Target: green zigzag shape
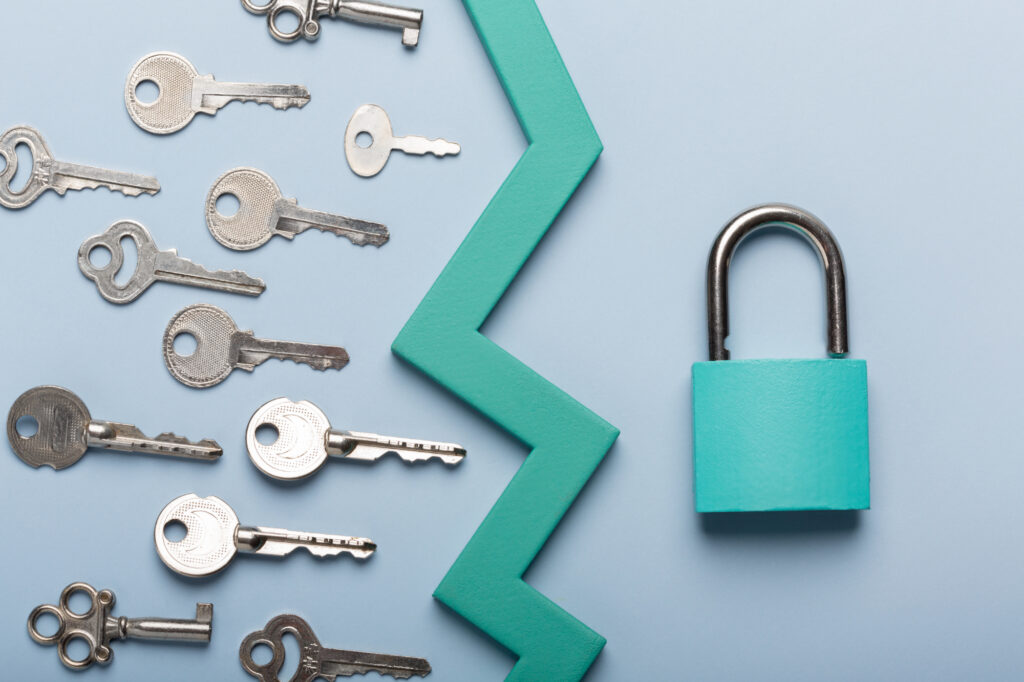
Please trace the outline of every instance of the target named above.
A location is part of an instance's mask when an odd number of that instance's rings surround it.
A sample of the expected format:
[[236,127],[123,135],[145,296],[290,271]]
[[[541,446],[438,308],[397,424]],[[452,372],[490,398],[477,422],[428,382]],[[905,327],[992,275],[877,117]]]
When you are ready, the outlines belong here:
[[524,573],[617,437],[619,431],[478,332],[481,326],[603,150],[601,144],[534,0],[463,0],[530,143],[528,148],[396,339],[393,351],[534,448],[438,587],[433,595],[520,657],[508,680],[579,680],[605,645],[605,639],[521,580]]

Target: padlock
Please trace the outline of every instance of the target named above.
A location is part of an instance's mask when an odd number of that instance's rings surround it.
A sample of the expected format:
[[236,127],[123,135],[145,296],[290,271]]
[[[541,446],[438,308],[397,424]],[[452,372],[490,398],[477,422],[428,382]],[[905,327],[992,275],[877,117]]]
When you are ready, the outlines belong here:
[[[727,224],[714,243],[708,260],[707,293],[710,362],[695,362],[692,369],[694,433],[694,485],[696,512],[866,509],[870,507],[867,380],[866,361],[843,358],[848,353],[845,276],[841,251],[830,230],[816,217],[796,207],[773,203],[746,210]],[[792,229],[806,238],[819,254],[825,270],[829,358],[803,359],[731,360],[724,343],[728,334],[728,269],[735,249],[751,233],[770,226]]]

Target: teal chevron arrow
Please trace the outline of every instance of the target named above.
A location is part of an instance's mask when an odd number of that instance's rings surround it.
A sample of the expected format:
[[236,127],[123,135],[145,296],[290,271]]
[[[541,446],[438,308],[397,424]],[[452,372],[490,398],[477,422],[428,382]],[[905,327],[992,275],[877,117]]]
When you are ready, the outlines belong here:
[[531,452],[433,595],[520,657],[508,680],[579,680],[605,645],[605,639],[521,580],[524,573],[615,440],[619,431],[481,334],[479,329],[602,151],[602,145],[533,0],[463,0],[531,144],[396,339],[391,349],[533,448]]

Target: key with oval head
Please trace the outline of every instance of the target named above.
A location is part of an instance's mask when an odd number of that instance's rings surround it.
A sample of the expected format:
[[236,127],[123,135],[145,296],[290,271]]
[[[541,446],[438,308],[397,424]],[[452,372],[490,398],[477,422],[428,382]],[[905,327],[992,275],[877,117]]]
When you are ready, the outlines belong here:
[[[408,463],[437,458],[449,465],[460,464],[467,452],[460,444],[390,437],[371,433],[335,430],[331,428],[326,416],[318,407],[307,401],[294,402],[282,397],[264,404],[251,416],[246,433],[246,443],[250,459],[265,475],[282,480],[294,480],[310,476],[324,465],[329,455],[349,460],[375,461],[387,453],[395,453]],[[272,443],[263,443],[256,433],[261,429],[269,426],[278,436]]]
[[[217,82],[212,75],[201,75],[189,61],[180,55],[170,52],[155,52],[144,57],[132,68],[125,86],[125,103],[132,120],[145,131],[156,134],[168,134],[183,129],[199,112],[212,115],[232,101],[253,102],[269,104],[278,109],[304,106],[311,99],[308,91],[304,86],[257,83]],[[145,103],[138,98],[137,89],[143,82],[152,82],[160,89],[155,101]]]
[[[206,204],[206,220],[210,232],[219,243],[234,250],[247,251],[263,245],[275,234],[290,240],[303,231],[313,228],[345,237],[358,246],[370,244],[379,247],[390,239],[388,229],[383,225],[299,207],[295,199],[284,199],[274,179],[259,169],[242,167],[228,171],[215,181],[208,194]],[[227,195],[234,196],[239,204],[237,212],[231,216],[221,214],[217,206],[218,199]]]
[[[285,661],[286,652],[283,642],[284,634],[291,634],[297,639],[302,656],[302,660],[290,682],[311,682],[317,679],[324,679],[332,682],[339,676],[350,676],[375,672],[398,679],[407,679],[414,675],[426,677],[431,671],[431,666],[425,659],[327,648],[323,647],[307,622],[299,616],[292,614],[282,614],[271,619],[263,629],[249,634],[242,642],[239,652],[242,667],[251,675],[263,682],[279,682],[279,673]],[[256,663],[252,656],[253,649],[261,645],[269,647],[273,653],[270,661],[262,665]]]
[[[114,656],[109,644],[113,641],[126,638],[207,643],[211,639],[213,608],[211,603],[196,603],[196,619],[137,618],[115,617],[111,615],[115,600],[115,594],[109,589],[98,590],[85,582],[75,582],[64,588],[57,605],[41,604],[30,613],[27,625],[31,638],[40,645],[57,645],[59,658],[65,666],[74,669],[83,669],[94,663],[109,664]],[[37,621],[43,615],[55,616],[58,624],[56,632],[50,636],[39,632]],[[81,639],[88,647],[88,654],[82,659],[72,659],[67,651],[70,641]],[[83,613],[75,613],[70,606],[70,598],[77,593],[84,593],[90,600],[90,607]]]
[[[251,330],[239,331],[232,319],[224,310],[210,304],[193,304],[179,311],[169,322],[163,337],[163,349],[166,365],[172,376],[185,385],[196,388],[205,388],[221,383],[235,368],[250,371],[272,357],[309,365],[315,370],[342,369],[350,361],[346,349],[339,347],[262,339],[256,338]],[[175,340],[181,335],[189,335],[195,338],[196,346],[192,355],[181,355],[174,348]]]
[[[363,177],[370,177],[379,173],[385,166],[392,151],[396,149],[409,154],[423,155],[429,153],[438,157],[460,154],[461,146],[443,139],[431,139],[416,136],[398,137],[393,136],[390,120],[384,109],[376,105],[367,104],[358,108],[348,123],[345,135],[345,148],[347,160],[353,172]],[[361,146],[358,138],[364,132],[372,138],[368,146]]]
[[[338,17],[359,23],[399,28],[403,30],[402,41],[404,46],[413,47],[417,45],[423,17],[422,10],[410,9],[362,0],[270,0],[262,4],[249,0],[241,0],[245,9],[256,15],[266,14],[269,31],[274,38],[282,42],[293,42],[301,36],[308,40],[318,39],[320,32],[320,18],[325,17]],[[289,14],[297,19],[297,28],[291,31],[283,31],[276,25],[281,14]]]
[[[278,528],[241,526],[233,509],[220,498],[213,496],[201,498],[190,492],[173,500],[161,511],[156,523],[154,536],[157,553],[166,566],[179,574],[190,577],[208,576],[220,571],[232,560],[237,552],[274,556],[284,556],[301,547],[320,558],[347,553],[359,559],[366,559],[376,551],[376,544],[367,538],[292,531]],[[187,534],[182,539],[172,540],[167,537],[166,529],[175,522],[184,525]]]
[[146,437],[136,426],[112,422],[93,420],[84,403],[72,391],[56,386],[40,386],[27,391],[17,398],[9,412],[7,423],[7,434],[12,448],[21,460],[36,468],[46,465],[59,471],[77,462],[90,447],[129,452],[172,456],[205,461],[215,461],[222,455],[222,448],[213,440],[205,439],[195,443],[171,433],[163,433],[154,438]]
[[[126,220],[115,223],[106,232],[86,239],[79,249],[78,258],[79,267],[86,277],[96,283],[102,297],[113,303],[124,304],[135,300],[156,280],[258,297],[265,289],[265,283],[240,271],[210,271],[178,255],[175,249],[159,251],[148,230],[138,222]],[[124,252],[120,241],[125,238],[133,239],[137,248],[137,263],[135,271],[124,285],[118,284],[115,279],[124,262]],[[110,254],[110,261],[100,268],[92,263],[91,258],[96,249],[106,249]]]
[[[52,190],[62,196],[69,190],[95,189],[102,186],[129,196],[137,196],[143,193],[154,194],[160,190],[159,181],[152,177],[56,161],[38,130],[27,126],[19,126],[7,130],[0,138],[0,155],[5,165],[0,174],[0,205],[12,209],[24,208],[33,202],[46,190]],[[10,185],[18,169],[17,146],[23,144],[30,150],[33,164],[29,181],[20,191],[14,191]]]

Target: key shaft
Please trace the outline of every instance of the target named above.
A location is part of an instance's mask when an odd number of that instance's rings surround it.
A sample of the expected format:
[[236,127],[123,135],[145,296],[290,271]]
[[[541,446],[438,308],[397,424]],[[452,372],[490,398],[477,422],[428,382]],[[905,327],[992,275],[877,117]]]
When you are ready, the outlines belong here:
[[210,642],[212,629],[213,606],[209,603],[196,603],[196,619],[138,618],[117,618],[117,626],[121,638],[173,641]]
[[372,671],[399,679],[409,678],[414,675],[425,676],[431,672],[431,667],[428,661],[422,658],[399,656],[320,647],[318,653],[320,676],[333,679],[338,676],[350,676],[358,674],[365,674]]
[[424,440],[392,437],[371,433],[330,429],[326,434],[326,448],[329,455],[350,459],[373,461],[390,452],[397,453],[404,461],[419,461],[437,458],[448,464],[458,464],[466,456],[466,450],[460,444]]
[[103,186],[130,196],[137,196],[143,193],[154,194],[160,190],[160,185],[157,179],[149,176],[59,161],[54,161],[52,165],[50,185],[61,195],[68,190],[88,189]]
[[227,82],[218,81],[209,75],[197,77],[192,84],[192,106],[194,110],[212,114],[232,101],[252,101],[269,104],[278,109],[287,109],[293,107],[302,107],[310,101],[310,93],[306,87],[298,85],[259,83]]
[[441,138],[430,139],[422,136],[392,137],[392,148],[408,154],[419,155],[432,154],[438,157],[443,157],[447,155],[458,155],[462,149],[460,145]]
[[230,293],[252,296],[258,296],[267,288],[262,279],[252,277],[239,270],[223,271],[211,271],[187,259],[178,256],[175,250],[159,251],[155,256],[154,276],[156,280],[198,287]]
[[402,39],[403,45],[411,47],[417,46],[423,18],[423,11],[361,0],[332,0],[329,15],[364,24],[401,28],[403,32]]
[[284,556],[301,547],[318,557],[333,556],[346,552],[357,558],[367,558],[374,553],[377,547],[375,543],[367,538],[295,531],[280,528],[239,526],[235,534],[236,547],[241,551],[256,554],[274,556]]
[[207,461],[216,461],[222,454],[222,448],[215,441],[207,439],[194,443],[184,438],[171,433],[160,434],[155,438],[150,438],[133,425],[106,421],[92,420],[86,426],[86,441],[88,446],[125,452],[155,454]]
[[287,360],[308,365],[317,370],[341,369],[347,365],[350,359],[346,350],[341,347],[257,338],[251,332],[241,331],[235,334],[232,340],[232,346],[238,350],[232,354],[237,358],[235,367],[251,371],[258,365],[272,358]]
[[354,244],[381,246],[389,240],[389,232],[386,226],[378,223],[356,219],[325,212],[299,207],[294,200],[280,199],[275,202],[274,209],[278,216],[275,232],[289,239],[308,229],[313,228],[347,238]]

